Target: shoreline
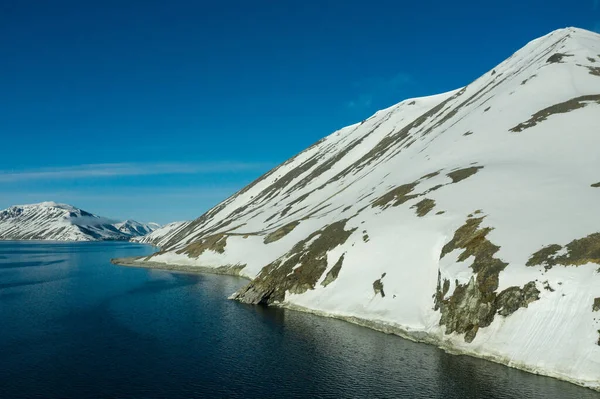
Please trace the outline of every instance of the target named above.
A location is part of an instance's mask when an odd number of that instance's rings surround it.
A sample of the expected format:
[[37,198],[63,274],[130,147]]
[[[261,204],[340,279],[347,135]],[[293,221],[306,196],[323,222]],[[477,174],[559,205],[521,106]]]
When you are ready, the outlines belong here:
[[194,274],[205,274],[226,275],[243,278],[246,280],[251,281],[251,279],[239,273],[245,266],[235,265],[216,267],[190,266],[169,264],[161,262],[143,261],[137,261],[140,259],[146,258],[146,256],[142,256],[140,257],[114,258],[109,261],[114,265],[128,267],[153,269],[167,271],[176,271]]
[[[541,369],[522,363],[514,362],[510,359],[500,356],[475,352],[457,348],[448,341],[424,331],[410,331],[399,325],[387,322],[340,314],[332,313],[325,311],[313,309],[287,302],[271,305],[280,308],[312,314],[322,317],[334,318],[387,334],[395,335],[413,342],[432,345],[449,354],[468,356],[481,359],[540,376],[552,378],[571,383],[578,386],[600,392],[600,385],[590,385],[587,381],[575,379],[568,376]],[[228,275],[243,278],[252,281],[249,277],[239,274],[244,266],[235,265],[229,266],[212,267],[176,265],[149,261],[138,261],[146,256],[141,257],[117,258],[109,260],[112,264],[120,266],[152,269],[170,271],[177,271],[194,274],[205,274]],[[232,299],[234,293],[226,299]]]

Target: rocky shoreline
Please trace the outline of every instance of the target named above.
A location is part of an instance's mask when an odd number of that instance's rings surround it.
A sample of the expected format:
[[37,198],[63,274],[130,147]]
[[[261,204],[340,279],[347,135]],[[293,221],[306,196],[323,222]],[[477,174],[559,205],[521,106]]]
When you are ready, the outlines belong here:
[[146,257],[130,257],[126,258],[116,258],[109,260],[112,264],[120,266],[143,268],[147,268],[168,271],[177,271],[195,274],[201,274],[205,273],[209,274],[226,275],[240,277],[248,279],[246,276],[240,274],[240,273],[244,266],[236,265],[216,267],[189,266],[168,264],[160,262],[146,261],[140,260]]

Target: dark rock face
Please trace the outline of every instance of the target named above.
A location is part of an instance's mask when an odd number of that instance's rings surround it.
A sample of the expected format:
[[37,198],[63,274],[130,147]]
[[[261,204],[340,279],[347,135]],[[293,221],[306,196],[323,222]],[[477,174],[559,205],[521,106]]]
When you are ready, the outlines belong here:
[[567,57],[571,57],[572,55],[567,54],[563,53],[555,53],[547,59],[546,63],[561,63],[563,58]]
[[510,287],[499,293],[495,302],[498,314],[505,317],[510,315],[522,307],[527,307],[532,302],[539,299],[540,292],[537,288],[535,282],[526,283],[523,288],[515,287]]
[[382,298],[385,297],[384,287],[383,284],[382,279],[385,277],[386,273],[383,273],[380,279],[375,280],[373,283],[373,288],[375,295],[380,294]]
[[345,254],[342,254],[342,255],[336,263],[332,268],[327,274],[321,285],[325,287],[337,279],[343,263]]
[[[270,304],[276,302],[283,302],[286,292],[301,294],[314,287],[327,268],[327,253],[332,249],[344,243],[356,229],[348,230],[344,229],[347,219],[331,224],[320,230],[314,232],[305,239],[297,243],[287,254],[263,268],[261,272],[255,279],[233,296],[242,302],[254,304]],[[343,255],[334,267],[339,263],[337,273],[341,267],[343,260]],[[337,278],[336,272],[332,272],[331,279]]]
[[440,325],[446,326],[446,334],[455,333],[464,334],[465,342],[472,342],[480,328],[490,326],[496,314],[506,317],[539,298],[539,291],[536,287],[535,282],[531,282],[522,287],[510,287],[497,294],[499,274],[508,264],[493,256],[500,248],[489,241],[486,237],[492,228],[479,228],[485,217],[468,219],[464,225],[457,229],[452,240],[443,247],[440,259],[457,248],[464,251],[458,256],[458,261],[464,261],[473,256],[474,260],[470,266],[475,274],[467,284],[456,284],[456,288],[450,297],[446,298],[451,283],[446,279],[442,282],[440,273],[438,277],[438,285],[434,300],[434,309],[441,311]]
[[594,301],[592,309],[595,312],[600,311],[600,298],[595,298]]
[[580,239],[575,239],[565,246],[566,253],[561,255],[557,253],[563,249],[562,245],[553,244],[543,248],[533,254],[525,265],[532,267],[537,266],[544,266],[545,269],[548,270],[557,265],[568,266],[578,266],[590,263],[600,264],[600,233],[595,233]]
[[483,166],[473,166],[475,167],[471,167],[460,169],[449,173],[446,175],[452,179],[452,183],[457,183],[470,177],[476,173],[481,169],[483,169]]

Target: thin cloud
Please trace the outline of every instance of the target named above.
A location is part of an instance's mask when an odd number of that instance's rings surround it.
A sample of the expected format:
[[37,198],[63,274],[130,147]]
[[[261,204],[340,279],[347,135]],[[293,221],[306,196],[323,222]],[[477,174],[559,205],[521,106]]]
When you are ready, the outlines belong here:
[[91,179],[127,176],[183,174],[213,174],[232,173],[250,171],[263,171],[273,166],[271,164],[246,162],[218,162],[214,163],[128,163],[94,164],[66,167],[44,168],[24,170],[10,170],[0,171],[0,183],[30,180],[66,180],[86,178]]
[[70,190],[66,191],[46,190],[48,191],[29,191],[13,192],[15,191],[0,192],[5,197],[9,196],[13,199],[2,198],[0,201],[0,207],[7,207],[15,204],[36,203],[50,200],[72,204],[72,202],[91,200],[112,201],[122,201],[141,200],[150,198],[155,199],[190,199],[209,200],[228,197],[242,188],[243,184],[238,185],[208,186],[201,186],[193,188],[177,188],[166,190],[154,187],[150,187],[131,189],[124,189],[117,192],[77,191]]
[[399,102],[402,92],[407,86],[414,84],[414,79],[411,75],[401,72],[393,76],[385,78],[379,77],[372,77],[354,83],[355,88],[360,94],[354,99],[346,103],[347,108],[369,108],[377,101],[386,99],[392,96]]

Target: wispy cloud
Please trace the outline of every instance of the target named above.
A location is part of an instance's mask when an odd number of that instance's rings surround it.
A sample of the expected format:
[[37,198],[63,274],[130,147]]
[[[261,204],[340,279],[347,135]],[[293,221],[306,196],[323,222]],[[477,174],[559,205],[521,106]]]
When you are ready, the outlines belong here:
[[[230,184],[219,186],[209,186],[203,185],[191,188],[171,188],[167,190],[152,187],[138,188],[120,189],[114,192],[101,192],[95,191],[91,192],[70,190],[66,191],[54,190],[50,189],[45,191],[12,191],[2,192],[0,189],[0,194],[8,194],[14,198],[18,198],[17,202],[29,203],[46,201],[50,199],[54,201],[69,203],[77,201],[97,200],[100,201],[133,201],[142,200],[150,198],[154,200],[159,199],[197,199],[201,200],[224,199],[244,187],[241,183],[237,185]],[[0,207],[14,205],[16,202],[7,201],[3,197],[0,201]]]
[[[349,108],[370,108],[376,102],[391,97],[396,97],[401,96],[402,90],[414,83],[414,79],[411,75],[401,72],[393,76],[389,77],[373,77],[361,80],[354,83],[357,92],[359,93],[356,98],[349,101],[345,104]],[[399,102],[402,98],[394,98]]]
[[237,162],[217,162],[213,163],[127,163],[93,164],[63,167],[55,167],[21,170],[8,170],[0,171],[0,183],[31,180],[68,180],[86,178],[90,179],[127,176],[183,174],[207,174],[230,173],[249,171],[262,171],[274,166],[267,163]]

